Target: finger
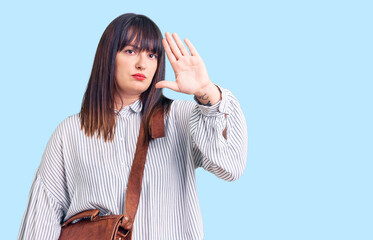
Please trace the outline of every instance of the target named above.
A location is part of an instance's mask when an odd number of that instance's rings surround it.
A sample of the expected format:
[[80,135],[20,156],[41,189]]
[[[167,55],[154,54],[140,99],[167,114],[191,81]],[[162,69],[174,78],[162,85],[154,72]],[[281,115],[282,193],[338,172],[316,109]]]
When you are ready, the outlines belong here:
[[188,47],[190,51],[192,56],[197,56],[199,55],[196,49],[190,41],[189,39],[185,38],[184,40]]
[[179,92],[180,92],[180,90],[176,82],[163,80],[164,81],[158,81],[160,82],[156,83],[155,87],[158,88],[168,88],[174,91]]
[[166,39],[163,39],[162,42],[167,56],[171,64],[176,61],[176,59],[170,48],[170,47]]
[[173,35],[172,35],[174,38],[176,42],[176,43],[180,50],[183,56],[190,56],[190,55],[188,51],[183,43],[179,37],[177,33],[173,33]]
[[177,60],[178,59],[182,57],[182,56],[180,51],[175,42],[172,38],[171,34],[168,32],[165,33],[167,41],[173,53]]

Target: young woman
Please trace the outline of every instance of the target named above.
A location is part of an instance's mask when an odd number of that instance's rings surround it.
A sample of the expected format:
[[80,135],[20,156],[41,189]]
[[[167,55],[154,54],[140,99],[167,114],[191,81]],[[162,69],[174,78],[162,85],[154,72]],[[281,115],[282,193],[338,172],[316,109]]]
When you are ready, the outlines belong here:
[[[202,167],[224,180],[231,181],[238,179],[243,172],[246,164],[248,142],[246,122],[238,101],[230,91],[214,84],[209,78],[204,62],[190,41],[185,38],[186,47],[176,34],[166,33],[164,40],[158,27],[146,16],[134,14],[123,14],[112,21],[104,32],[98,45],[89,82],[84,96],[80,113],[70,116],[60,123],[49,140],[31,187],[28,205],[23,218],[18,239],[58,239],[61,231],[61,223],[80,212],[91,209],[99,209],[101,215],[123,214],[128,178],[134,156],[141,121],[143,121],[147,133],[146,137],[150,140],[145,166],[140,201],[134,224],[133,239],[203,239],[202,220],[195,179],[195,168]],[[164,108],[165,137],[152,139],[149,131],[153,114],[160,108]],[[168,88],[178,92],[195,95],[194,101],[168,99],[162,93],[162,88]],[[175,73],[176,82],[162,81],[165,77],[165,57],[166,53]]]

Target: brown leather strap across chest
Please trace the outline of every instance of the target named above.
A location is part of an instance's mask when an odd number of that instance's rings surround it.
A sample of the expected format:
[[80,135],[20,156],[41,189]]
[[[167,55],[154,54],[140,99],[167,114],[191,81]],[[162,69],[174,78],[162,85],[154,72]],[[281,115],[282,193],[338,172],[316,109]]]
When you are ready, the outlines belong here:
[[[138,137],[135,155],[132,165],[128,183],[125,205],[124,222],[123,220],[122,226],[126,229],[131,229],[136,215],[139,203],[144,170],[149,142],[144,143],[145,135],[145,131],[142,123],[140,127],[139,137]],[[164,112],[163,108],[153,115],[152,122],[151,133],[152,131],[152,138],[160,138],[165,136],[164,121]]]

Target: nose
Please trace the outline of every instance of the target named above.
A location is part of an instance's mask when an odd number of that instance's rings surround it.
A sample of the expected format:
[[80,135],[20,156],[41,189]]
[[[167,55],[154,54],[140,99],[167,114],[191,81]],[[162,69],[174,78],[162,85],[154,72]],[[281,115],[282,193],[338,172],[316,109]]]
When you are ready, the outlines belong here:
[[147,62],[146,64],[147,58],[146,60],[147,52],[145,51],[143,51],[138,55],[137,60],[135,65],[136,69],[143,70],[146,68]]

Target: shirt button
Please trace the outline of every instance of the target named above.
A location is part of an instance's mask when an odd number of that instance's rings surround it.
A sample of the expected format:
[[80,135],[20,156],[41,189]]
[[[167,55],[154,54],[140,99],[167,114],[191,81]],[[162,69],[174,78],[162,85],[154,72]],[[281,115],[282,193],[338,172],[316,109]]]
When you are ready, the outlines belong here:
[[124,141],[123,136],[122,138],[121,136],[120,141]]

